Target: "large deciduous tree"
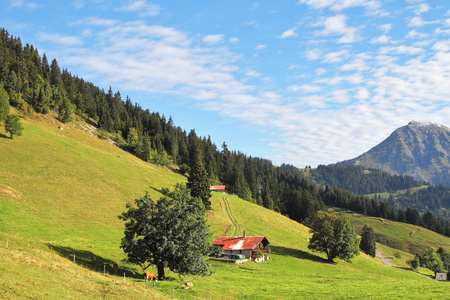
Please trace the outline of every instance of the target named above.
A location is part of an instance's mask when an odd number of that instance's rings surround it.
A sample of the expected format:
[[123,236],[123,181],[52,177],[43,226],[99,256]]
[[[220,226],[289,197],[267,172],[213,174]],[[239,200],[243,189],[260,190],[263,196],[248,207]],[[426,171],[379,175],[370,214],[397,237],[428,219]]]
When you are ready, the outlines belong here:
[[361,236],[360,249],[370,256],[375,257],[376,253],[376,239],[374,230],[371,226],[364,225]]
[[209,248],[208,244],[209,232],[209,227],[206,222],[204,205],[198,198],[192,197],[185,185],[177,184],[173,192],[164,189],[164,195],[156,204],[149,196],[147,192],[144,197],[135,200],[136,207],[127,203],[127,210],[118,217],[125,222],[125,235],[122,239],[121,245],[130,262],[139,265],[144,271],[151,265],[156,265],[159,280],[165,280],[165,267],[182,276],[189,275],[207,275],[209,265],[205,263],[202,255],[207,255]]
[[309,220],[309,225],[313,234],[308,246],[310,250],[321,252],[327,254],[328,261],[333,262],[334,258],[339,258],[348,261],[355,256],[359,254],[359,239],[348,219],[344,217],[339,217],[323,211],[319,211]]

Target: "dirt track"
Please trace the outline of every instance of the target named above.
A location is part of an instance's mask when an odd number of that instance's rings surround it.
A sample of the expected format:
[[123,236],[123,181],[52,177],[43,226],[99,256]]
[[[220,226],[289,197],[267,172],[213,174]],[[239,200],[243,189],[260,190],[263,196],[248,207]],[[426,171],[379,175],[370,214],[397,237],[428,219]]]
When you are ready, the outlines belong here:
[[384,264],[391,267],[397,267],[397,265],[392,264],[389,258],[384,256],[385,255],[382,255],[378,246],[376,246],[376,256],[379,257]]

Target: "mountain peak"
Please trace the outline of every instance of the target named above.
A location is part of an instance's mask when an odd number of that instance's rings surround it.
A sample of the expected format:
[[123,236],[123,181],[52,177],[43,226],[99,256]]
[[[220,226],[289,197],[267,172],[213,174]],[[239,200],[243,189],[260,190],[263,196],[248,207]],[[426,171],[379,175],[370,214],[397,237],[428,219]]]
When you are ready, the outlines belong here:
[[400,174],[412,176],[417,179],[431,182],[434,184],[444,183],[450,185],[450,163],[449,159],[450,149],[450,129],[443,125],[431,122],[411,121],[405,126],[398,128],[387,138],[382,142],[365,153],[355,158],[337,164],[355,164],[362,165],[369,168],[375,168],[383,170],[393,174]]
[[422,127],[428,127],[433,126],[442,127],[446,127],[442,125],[437,123],[432,122],[428,122],[412,120],[413,121],[409,122],[407,126],[413,127],[411,126]]

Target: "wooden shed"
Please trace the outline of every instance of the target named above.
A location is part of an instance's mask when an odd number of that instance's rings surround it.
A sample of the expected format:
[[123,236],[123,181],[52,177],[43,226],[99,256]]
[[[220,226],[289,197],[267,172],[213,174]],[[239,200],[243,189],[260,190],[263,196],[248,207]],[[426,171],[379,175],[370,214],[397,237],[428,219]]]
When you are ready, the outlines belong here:
[[447,273],[436,273],[435,278],[436,280],[441,281],[447,281]]

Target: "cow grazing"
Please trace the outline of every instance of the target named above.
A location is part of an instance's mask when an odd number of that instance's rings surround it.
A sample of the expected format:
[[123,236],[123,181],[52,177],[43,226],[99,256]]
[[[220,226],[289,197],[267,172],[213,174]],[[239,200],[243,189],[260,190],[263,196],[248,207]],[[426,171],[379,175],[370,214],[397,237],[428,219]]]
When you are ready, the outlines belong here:
[[144,275],[144,282],[147,282],[149,278],[152,282],[153,278],[156,282],[157,280],[157,278],[154,273],[150,272],[145,272]]

